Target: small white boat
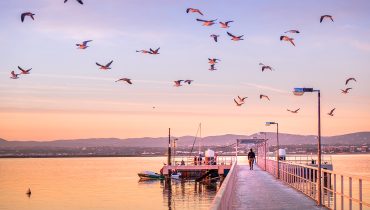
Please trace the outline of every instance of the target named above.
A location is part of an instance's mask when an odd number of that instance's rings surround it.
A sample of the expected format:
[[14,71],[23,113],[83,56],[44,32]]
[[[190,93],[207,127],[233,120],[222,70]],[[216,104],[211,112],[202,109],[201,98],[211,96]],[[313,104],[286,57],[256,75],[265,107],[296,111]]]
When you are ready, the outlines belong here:
[[173,179],[180,179],[181,175],[181,173],[179,172],[175,173],[177,174],[172,174],[171,177]]
[[164,176],[160,174],[150,171],[143,171],[139,173],[138,172],[138,176],[141,178],[139,179],[164,179]]

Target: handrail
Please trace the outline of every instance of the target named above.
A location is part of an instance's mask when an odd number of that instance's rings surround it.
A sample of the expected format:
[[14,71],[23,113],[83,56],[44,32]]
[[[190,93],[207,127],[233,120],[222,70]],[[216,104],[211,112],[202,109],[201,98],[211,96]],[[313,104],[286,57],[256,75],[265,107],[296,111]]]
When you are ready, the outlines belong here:
[[235,179],[237,172],[238,168],[237,166],[237,162],[234,162],[232,166],[216,195],[211,205],[210,210],[226,210],[231,209],[232,201],[232,195]]
[[[325,169],[321,169],[321,180],[323,184],[321,185],[322,199],[322,205],[330,209],[344,209],[345,204],[350,210],[356,205],[361,210],[365,206],[370,207],[370,200],[363,200],[363,198],[369,199],[369,196],[363,190],[363,186],[370,184],[370,177],[346,174]],[[317,190],[318,168],[313,166],[282,161],[277,162],[276,160],[266,159],[267,164],[265,170],[273,175],[277,178],[277,173],[280,175],[280,180],[305,194],[313,199],[317,199]],[[264,164],[261,162],[257,163],[264,169]],[[277,170],[277,164],[280,164],[279,173]]]

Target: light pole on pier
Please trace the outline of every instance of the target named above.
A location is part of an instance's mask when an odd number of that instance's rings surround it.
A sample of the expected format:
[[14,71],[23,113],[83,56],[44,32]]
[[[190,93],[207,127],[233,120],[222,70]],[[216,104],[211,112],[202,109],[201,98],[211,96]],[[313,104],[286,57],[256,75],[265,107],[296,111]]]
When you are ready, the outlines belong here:
[[276,122],[266,122],[265,125],[268,126],[273,125],[271,124],[276,124],[277,126],[277,131],[276,133],[277,137],[276,135],[277,141],[277,155],[276,153],[277,161],[277,178],[280,179],[279,163],[280,159],[279,150],[280,149],[279,144],[279,124]]
[[260,134],[264,134],[264,168],[265,172],[266,170],[267,165],[266,167],[267,164],[266,163],[267,159],[266,161],[267,146],[267,141],[266,134],[268,133],[264,132],[260,132]]
[[318,193],[317,198],[317,202],[320,207],[322,204],[322,199],[321,186],[322,182],[321,175],[321,115],[320,100],[321,96],[320,94],[320,90],[316,90],[312,88],[294,88],[293,94],[297,96],[301,96],[306,92],[317,92],[318,94],[318,150],[317,155],[318,155],[317,159],[318,165],[318,176],[317,191]]

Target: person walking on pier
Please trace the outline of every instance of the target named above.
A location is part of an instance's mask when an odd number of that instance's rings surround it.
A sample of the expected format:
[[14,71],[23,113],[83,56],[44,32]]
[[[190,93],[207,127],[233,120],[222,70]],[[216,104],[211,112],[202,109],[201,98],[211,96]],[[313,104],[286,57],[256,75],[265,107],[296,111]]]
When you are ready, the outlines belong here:
[[248,154],[248,160],[249,162],[250,170],[253,170],[253,167],[255,158],[255,154],[252,149],[253,148],[251,148]]

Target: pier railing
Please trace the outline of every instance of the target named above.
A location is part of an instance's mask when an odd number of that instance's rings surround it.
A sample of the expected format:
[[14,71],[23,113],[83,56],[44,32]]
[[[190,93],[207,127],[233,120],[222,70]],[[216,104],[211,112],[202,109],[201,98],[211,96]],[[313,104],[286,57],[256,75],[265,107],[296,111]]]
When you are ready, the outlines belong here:
[[183,157],[179,156],[181,157],[176,157],[172,162],[173,165],[184,165],[188,166],[201,165],[231,165],[236,162],[236,157],[234,156],[217,156],[217,157],[213,159],[209,159],[209,160],[204,157],[202,157],[202,160],[196,159],[193,157],[185,156]]
[[[354,209],[359,210],[366,209],[370,209],[370,178],[338,173],[330,170],[322,169],[321,179],[322,183],[321,187],[322,203],[325,206],[330,209],[347,209],[351,210]],[[258,165],[276,177],[280,176],[280,180],[305,194],[316,201],[317,198],[317,190],[318,172],[317,167],[314,167],[302,164],[297,164],[284,161],[279,161],[279,173],[277,170],[277,161],[266,159],[266,169],[265,166],[264,161],[259,161]]]
[[222,183],[222,184],[215,197],[210,208],[210,210],[227,210],[232,209],[232,194],[233,192],[236,179],[236,176],[238,168],[238,167],[235,161],[232,166],[226,177]]

